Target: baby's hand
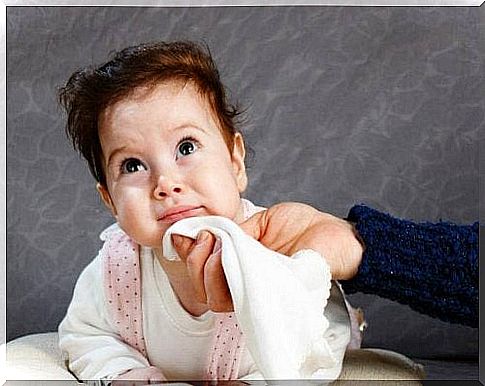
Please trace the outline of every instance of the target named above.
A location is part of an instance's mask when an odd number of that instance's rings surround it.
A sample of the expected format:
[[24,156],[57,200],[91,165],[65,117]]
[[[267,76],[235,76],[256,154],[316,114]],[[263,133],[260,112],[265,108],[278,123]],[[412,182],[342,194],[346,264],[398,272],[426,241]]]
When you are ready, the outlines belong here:
[[152,366],[145,368],[138,368],[130,370],[120,375],[112,381],[111,386],[138,386],[150,384],[154,384],[162,382],[167,380],[163,374],[160,369],[154,366]]
[[195,294],[199,302],[206,303],[213,312],[226,312],[233,311],[233,307],[232,300],[223,269],[221,261],[221,248],[220,241],[211,233],[207,231],[201,231],[196,240],[179,235],[172,235],[173,244],[182,261],[186,264],[188,273],[190,277],[195,290]]

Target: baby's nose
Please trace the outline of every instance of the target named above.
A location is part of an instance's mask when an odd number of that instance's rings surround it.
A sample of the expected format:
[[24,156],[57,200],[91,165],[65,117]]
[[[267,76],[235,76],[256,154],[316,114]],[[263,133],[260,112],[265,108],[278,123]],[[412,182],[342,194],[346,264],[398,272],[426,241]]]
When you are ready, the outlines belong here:
[[158,199],[173,195],[174,194],[178,194],[182,193],[183,189],[182,188],[182,184],[172,179],[167,178],[162,176],[158,180],[158,181],[154,190],[154,195],[156,199]]

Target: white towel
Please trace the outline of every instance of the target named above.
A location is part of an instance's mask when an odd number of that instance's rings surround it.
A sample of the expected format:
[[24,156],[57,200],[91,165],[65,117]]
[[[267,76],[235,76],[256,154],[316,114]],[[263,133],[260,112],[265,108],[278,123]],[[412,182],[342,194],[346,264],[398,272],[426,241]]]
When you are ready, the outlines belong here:
[[188,218],[175,223],[166,232],[163,239],[164,256],[171,261],[179,258],[171,242],[171,234],[178,234],[193,238],[202,230],[208,230],[221,240],[222,248],[222,264],[233,301],[235,313],[246,339],[246,344],[255,362],[265,379],[336,379],[340,371],[344,353],[350,334],[344,338],[345,342],[339,344],[340,350],[333,350],[328,340],[343,340],[328,333],[329,322],[323,312],[330,294],[331,284],[331,275],[329,267],[320,254],[311,250],[303,250],[296,253],[290,258],[267,248],[246,234],[237,224],[226,218],[214,216]]

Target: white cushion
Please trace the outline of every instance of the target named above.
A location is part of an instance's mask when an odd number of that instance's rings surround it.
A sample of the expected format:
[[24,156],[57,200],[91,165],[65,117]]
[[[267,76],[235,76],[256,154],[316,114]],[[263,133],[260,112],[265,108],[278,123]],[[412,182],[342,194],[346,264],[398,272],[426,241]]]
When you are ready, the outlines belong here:
[[[67,369],[58,347],[58,336],[56,332],[35,334],[21,337],[7,343],[6,348],[6,380],[23,380],[22,385],[28,385],[27,380],[35,381],[36,386],[42,385],[39,380],[71,380],[73,385],[77,384],[76,379]],[[405,385],[421,384],[417,381],[424,378],[423,366],[416,363],[402,355],[391,351],[376,349],[359,349],[346,352],[341,374],[335,385],[343,386],[347,384],[352,385],[351,380],[372,380],[389,381],[391,386],[393,380],[408,380]],[[378,385],[384,386],[385,382]]]
[[[379,349],[359,349],[347,351],[344,359],[343,366],[339,379],[336,385],[342,386],[346,384],[345,380],[368,380],[391,381],[389,382],[379,382],[379,386],[390,385],[395,385],[395,380],[405,381],[407,382],[399,382],[399,385],[420,385],[419,380],[423,380],[425,377],[424,367],[401,354],[391,351]],[[348,385],[352,385],[351,381]]]
[[58,346],[58,335],[56,331],[50,333],[34,334],[21,337],[7,343],[6,348],[6,380],[69,380],[76,381],[75,377],[68,371],[62,358]]

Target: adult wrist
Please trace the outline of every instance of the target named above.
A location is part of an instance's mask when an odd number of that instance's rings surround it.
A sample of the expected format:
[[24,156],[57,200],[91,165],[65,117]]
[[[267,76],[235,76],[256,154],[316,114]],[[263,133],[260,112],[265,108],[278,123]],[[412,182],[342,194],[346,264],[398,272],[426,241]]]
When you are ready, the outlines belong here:
[[352,241],[351,253],[352,259],[351,263],[353,264],[354,270],[344,279],[351,279],[358,274],[359,268],[362,262],[363,256],[366,248],[365,243],[358,230],[355,222],[347,220],[350,226],[351,231],[353,236]]

